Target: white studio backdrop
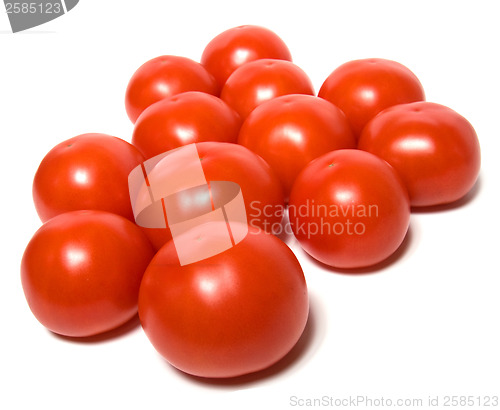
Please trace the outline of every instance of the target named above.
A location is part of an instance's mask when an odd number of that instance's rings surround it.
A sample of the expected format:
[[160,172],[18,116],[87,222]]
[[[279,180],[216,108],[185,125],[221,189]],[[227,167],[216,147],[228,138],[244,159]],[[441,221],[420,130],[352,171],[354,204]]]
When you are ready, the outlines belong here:
[[[403,407],[433,407],[435,397],[443,407],[447,396],[474,396],[474,408],[480,408],[478,397],[500,396],[500,271],[498,259],[500,149],[498,119],[500,108],[497,2],[427,1],[418,2],[388,1],[157,1],[82,0],[66,16],[14,35],[0,3],[0,136],[2,140],[1,184],[2,246],[1,296],[0,407],[4,409],[68,408],[77,409],[289,408],[355,406],[350,399],[360,397],[372,408],[388,400]],[[467,118],[476,129],[482,147],[482,170],[476,187],[461,204],[412,214],[410,233],[398,255],[377,270],[354,275],[325,269],[308,257],[291,237],[288,241],[304,268],[311,299],[311,319],[303,338],[289,356],[268,371],[235,380],[214,381],[192,378],[172,368],[155,351],[136,322],[109,337],[77,342],[58,337],[45,330],[30,313],[20,285],[19,265],[24,248],[40,223],[31,199],[31,183],[40,160],[56,143],[85,132],[102,132],[130,140],[133,127],[124,111],[125,86],[136,68],[149,59],[164,54],[176,54],[198,60],[207,42],[224,30],[243,24],[262,25],[274,31],[288,44],[294,60],[311,78],[317,91],[328,74],[341,63],[358,58],[379,57],[395,60],[409,67],[421,80],[428,100],[449,106]]]

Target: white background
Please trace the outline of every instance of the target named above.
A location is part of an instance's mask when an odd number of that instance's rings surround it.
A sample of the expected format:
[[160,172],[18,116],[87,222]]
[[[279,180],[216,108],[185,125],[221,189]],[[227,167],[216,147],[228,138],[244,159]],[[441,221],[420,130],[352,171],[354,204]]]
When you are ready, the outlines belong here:
[[[422,398],[426,404],[429,396],[464,395],[500,395],[500,314],[499,223],[500,132],[498,125],[500,99],[498,44],[500,33],[495,1],[309,1],[273,0],[245,2],[229,1],[81,0],[77,7],[63,17],[23,33],[11,34],[4,8],[0,5],[0,44],[1,232],[0,319],[1,327],[0,372],[0,409],[87,409],[254,408],[281,409],[298,407],[296,399],[366,395],[371,398]],[[354,58],[383,57],[404,63],[422,80],[428,100],[448,105],[469,119],[477,131],[482,149],[481,179],[469,197],[458,206],[412,214],[410,233],[399,254],[377,270],[355,275],[326,270],[308,258],[291,238],[289,243],[301,261],[309,287],[311,302],[311,321],[303,338],[292,353],[276,366],[257,375],[226,381],[202,381],[173,370],[153,349],[137,322],[108,337],[79,342],[62,339],[45,330],[35,319],[26,304],[20,283],[19,267],[23,249],[40,224],[31,199],[32,178],[41,159],[55,144],[84,132],[103,132],[130,140],[132,128],[124,109],[125,86],[136,68],[149,59],[164,54],[184,55],[198,61],[207,42],[221,31],[242,24],[260,24],[278,33],[290,48],[295,62],[309,74],[317,91],[328,74],[339,65]]]

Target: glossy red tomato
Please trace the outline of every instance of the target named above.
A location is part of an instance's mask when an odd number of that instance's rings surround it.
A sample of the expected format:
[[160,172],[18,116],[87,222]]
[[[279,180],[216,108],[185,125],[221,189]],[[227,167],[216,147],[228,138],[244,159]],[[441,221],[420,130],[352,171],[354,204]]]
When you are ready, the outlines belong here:
[[129,82],[126,90],[125,103],[127,113],[131,121],[135,123],[142,111],[152,104],[165,98],[177,94],[188,91],[200,91],[215,95],[219,94],[220,89],[216,82],[214,77],[200,64],[188,58],[177,56],[167,55],[154,58],[146,62],[134,73]]
[[423,87],[417,77],[406,67],[394,61],[382,59],[371,58],[351,61],[344,64],[333,71],[324,82],[319,92],[319,97],[324,98],[338,106],[346,115],[356,136],[359,136],[366,123],[377,114],[384,109],[397,104],[407,103],[424,100],[425,98]]
[[264,58],[279,59],[292,61],[292,57],[288,48],[281,38],[276,34],[270,30],[263,27],[251,25],[242,25],[244,26],[235,27],[225,31],[218,35],[210,41],[204,50],[201,58],[201,62],[216,79],[221,88],[235,69],[248,62]]
[[33,185],[33,196],[36,209],[42,221],[46,220],[64,212],[82,209],[97,209],[119,214],[133,221],[133,216],[128,187],[128,176],[131,170],[143,162],[144,158],[136,148],[127,142],[118,138],[103,134],[83,134],[67,140],[55,146],[43,159],[35,175]]
[[260,104],[271,99],[282,95],[291,94],[303,94],[314,95],[314,90],[311,81],[302,69],[288,61],[272,59],[260,59],[243,65],[234,71],[228,79],[221,92],[221,98],[225,101],[238,112],[243,120],[249,115],[252,110]]
[[215,96],[200,92],[187,92],[164,99],[151,105],[140,115],[135,125],[132,140],[132,144],[142,152],[147,159],[174,148],[192,143],[205,141],[236,142],[241,124],[241,120],[238,114],[223,101]]
[[289,209],[291,227],[297,239],[305,251],[320,262],[338,268],[356,268],[369,266],[382,261],[395,252],[402,242],[409,227],[410,209],[408,194],[400,178],[394,169],[386,162],[372,154],[358,150],[337,150],[324,155],[312,161],[297,177],[290,196]]
[[389,162],[398,172],[407,186],[412,206],[430,206],[452,202],[464,196],[472,187],[477,179],[480,168],[480,148],[477,136],[473,127],[466,119],[448,107],[428,102],[417,102],[415,103],[398,105],[385,110],[368,123],[360,137],[359,148],[370,152]]
[[345,148],[356,148],[356,141],[345,115],[334,105],[320,98],[307,95],[292,94],[279,97],[264,103],[257,107],[247,118],[240,132],[238,142],[264,158],[280,178],[287,200],[295,178],[299,172],[313,159],[333,150]]
[[150,243],[138,227],[127,219],[117,215],[101,211],[75,211],[59,215],[46,223],[37,231],[29,243],[22,258],[21,269],[22,286],[28,303],[31,310],[40,323],[53,332],[66,336],[79,337],[91,336],[117,327],[129,320],[137,313],[137,304],[140,282],[147,266],[154,254]]
[[[180,266],[173,242],[166,244],[153,259],[144,276],[139,295],[139,316],[145,332],[155,348],[167,361],[180,370],[196,376],[217,378],[238,376],[263,369],[276,362],[288,353],[301,336],[308,317],[308,300],[306,283],[300,265],[292,251],[275,236],[251,229],[243,241],[226,251],[201,261]],[[210,236],[198,238],[200,242],[218,240]]]
[[[283,219],[284,199],[282,188],[279,180],[269,165],[259,156],[243,146],[236,144],[217,142],[204,142],[196,144],[206,181],[231,181],[236,183],[240,186],[245,205],[247,216],[247,220],[250,226],[262,228],[270,232],[278,227]],[[170,229],[143,228],[157,250],[171,238]],[[172,178],[176,178],[176,170],[172,168]],[[165,173],[166,178],[169,173]]]

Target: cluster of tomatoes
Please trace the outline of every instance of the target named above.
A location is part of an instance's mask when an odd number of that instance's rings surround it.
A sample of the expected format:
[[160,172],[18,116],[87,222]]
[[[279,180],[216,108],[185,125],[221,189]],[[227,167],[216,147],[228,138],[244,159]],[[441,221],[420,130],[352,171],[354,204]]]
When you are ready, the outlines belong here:
[[[481,165],[478,138],[469,122],[450,108],[426,101],[421,83],[411,71],[395,61],[372,59],[349,61],[331,72],[316,96],[308,75],[293,63],[287,46],[274,32],[258,26],[243,26],[227,30],[209,42],[199,63],[184,57],[163,56],[148,61],[133,74],[126,91],[126,110],[134,126],[131,143],[103,134],[83,134],[60,143],[45,156],[36,173],[33,186],[34,204],[43,224],[30,241],[23,257],[21,269],[22,284],[29,305],[36,318],[52,332],[72,337],[85,337],[115,329],[138,314],[144,331],[158,352],[177,368],[194,375],[206,377],[232,377],[264,369],[285,356],[300,338],[308,318],[308,298],[305,277],[295,255],[276,235],[289,228],[305,251],[323,264],[344,269],[372,266],[386,259],[402,244],[409,226],[411,208],[449,203],[463,197],[474,185]],[[231,181],[240,185],[250,230],[241,242],[222,253],[194,263],[181,265],[169,228],[146,228],[135,223],[129,194],[128,177],[132,170],[158,154],[194,143],[207,181]],[[217,241],[217,231],[200,241]]]

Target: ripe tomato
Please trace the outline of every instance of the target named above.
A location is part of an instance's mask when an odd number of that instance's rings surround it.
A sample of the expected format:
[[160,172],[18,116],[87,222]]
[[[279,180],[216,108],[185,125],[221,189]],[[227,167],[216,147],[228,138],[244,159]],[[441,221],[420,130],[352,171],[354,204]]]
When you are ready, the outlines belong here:
[[118,138],[103,134],[83,134],[67,140],[55,146],[43,159],[34,177],[33,190],[34,203],[39,216],[43,222],[59,214],[73,210],[86,209],[97,209],[119,214],[133,221],[133,217],[128,188],[128,176],[131,170],[143,162],[144,158],[136,148],[127,142]]
[[223,101],[215,96],[200,92],[187,92],[164,99],[151,105],[140,115],[135,125],[132,140],[132,144],[142,152],[147,159],[174,148],[192,143],[206,141],[236,142],[241,123],[240,116]]
[[409,227],[410,209],[408,194],[396,171],[385,161],[369,153],[358,150],[337,150],[324,155],[312,161],[297,177],[290,196],[289,211],[291,228],[304,250],[322,263],[338,268],[356,268],[369,266],[382,261],[392,254],[402,242]]
[[359,148],[370,152],[384,159],[396,169],[407,186],[412,206],[430,206],[452,202],[464,196],[472,187],[477,179],[480,168],[480,147],[474,128],[466,119],[448,107],[428,102],[417,102],[415,103],[398,105],[385,110],[369,122],[363,131],[359,140]]
[[[155,256],[146,270],[139,294],[139,315],[144,331],[155,348],[170,364],[187,373],[203,377],[233,377],[261,370],[276,362],[288,353],[301,336],[308,317],[308,304],[307,287],[301,267],[292,251],[277,237],[252,228],[245,238],[235,246],[226,251],[201,261],[180,266],[173,242],[167,243]],[[199,237],[200,243],[217,240],[215,236]]]
[[355,60],[345,63],[333,71],[325,81],[320,89],[318,96],[327,100],[338,106],[346,115],[356,136],[359,136],[363,128],[368,121],[385,108],[398,104],[420,101],[425,99],[424,91],[417,77],[406,67],[394,61],[389,60],[372,58],[368,59]]
[[356,141],[345,116],[336,106],[320,98],[307,95],[292,94],[279,97],[264,103],[257,107],[247,118],[240,132],[238,142],[252,150],[266,160],[280,178],[287,200],[295,178],[299,172],[313,159],[333,150],[344,148],[356,148]]
[[280,37],[270,30],[263,27],[248,25],[244,25],[226,30],[211,40],[205,48],[201,58],[201,62],[216,79],[221,88],[235,69],[248,62],[264,58],[279,59],[293,61],[289,49]]
[[243,121],[257,105],[276,97],[288,94],[303,94],[314,95],[314,90],[311,81],[304,71],[289,61],[270,59],[261,59],[244,64],[233,72],[223,87],[221,93],[221,98],[240,114]]
[[177,56],[168,55],[155,58],[146,62],[134,73],[129,82],[126,90],[125,103],[127,113],[131,121],[135,123],[142,111],[152,104],[165,98],[173,95],[188,91],[200,91],[215,95],[218,95],[220,90],[213,76],[200,64],[188,58]]
[[[271,231],[272,227],[280,224],[282,219],[285,205],[282,188],[279,180],[269,165],[259,156],[243,146],[236,144],[217,142],[201,142],[196,145],[205,177],[207,181],[231,181],[236,183],[240,186],[246,209],[248,225],[261,228]],[[158,228],[142,228],[157,249],[171,239],[170,229]],[[177,178],[176,169],[171,169],[172,178]],[[165,173],[165,178],[169,174]]]
[[39,322],[53,332],[63,335],[77,337],[91,336],[117,327],[129,320],[137,313],[137,302],[140,283],[145,270],[154,254],[150,243],[138,227],[127,219],[117,215],[101,211],[74,211],[56,216],[42,226],[35,234],[29,243],[23,255],[21,266],[21,276],[23,289],[30,308]]

